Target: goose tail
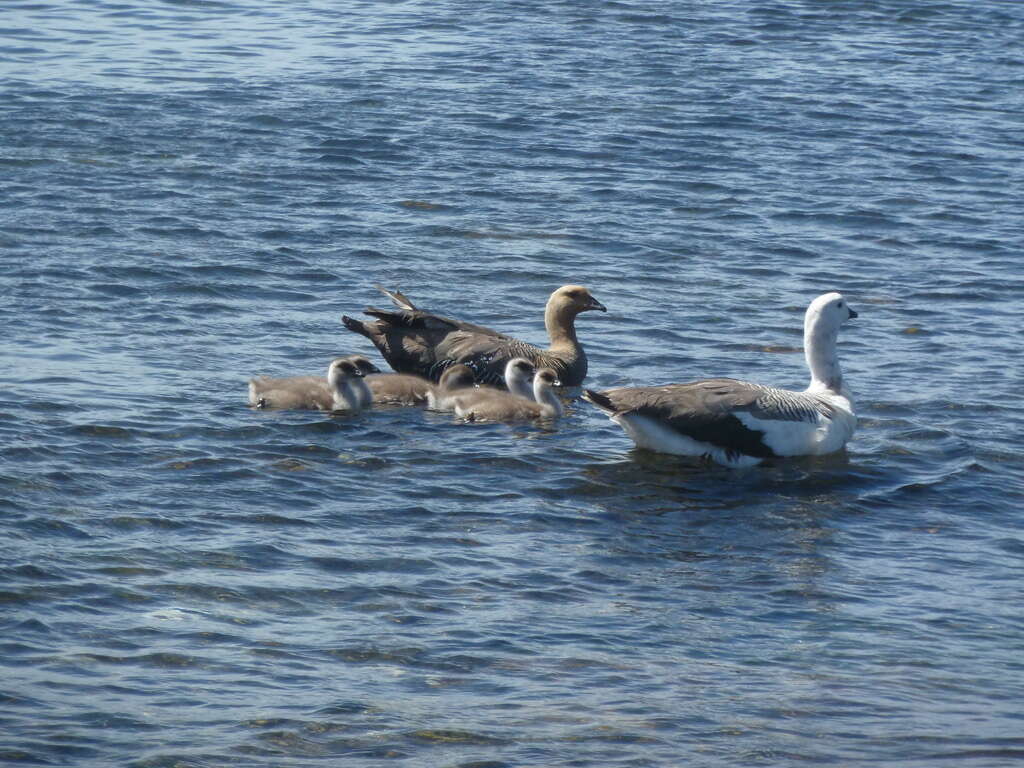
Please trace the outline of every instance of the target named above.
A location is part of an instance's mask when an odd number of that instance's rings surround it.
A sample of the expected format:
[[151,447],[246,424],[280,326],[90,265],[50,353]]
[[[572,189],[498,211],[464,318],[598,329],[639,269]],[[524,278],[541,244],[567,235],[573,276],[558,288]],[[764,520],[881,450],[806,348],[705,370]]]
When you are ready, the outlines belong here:
[[375,285],[376,288],[391,299],[394,304],[401,309],[411,312],[417,311],[417,307],[406,296],[396,289],[393,291],[387,289],[380,285]]
[[363,322],[360,321],[347,316],[342,316],[342,322],[346,328],[367,338],[372,339],[372,334]]
[[606,413],[613,414],[617,411],[610,398],[604,394],[591,389],[583,389],[582,398]]

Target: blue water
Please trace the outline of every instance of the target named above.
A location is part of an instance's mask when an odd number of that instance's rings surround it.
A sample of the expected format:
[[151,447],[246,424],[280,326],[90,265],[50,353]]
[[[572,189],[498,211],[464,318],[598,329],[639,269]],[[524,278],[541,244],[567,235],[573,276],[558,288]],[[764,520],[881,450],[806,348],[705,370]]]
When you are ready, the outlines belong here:
[[[7,0],[0,8],[0,435],[0,765],[167,768],[351,766],[1003,766],[1024,761],[1024,555],[1021,358],[1024,179],[1024,3],[988,0],[420,2]],[[397,408],[356,416],[252,411],[244,405],[249,376],[322,372],[336,354],[374,351],[338,321],[384,300],[372,285],[398,287],[423,306],[543,343],[542,304],[556,286],[583,282],[611,311],[582,315],[577,326],[591,360],[588,386],[639,385],[725,375],[798,388],[805,384],[800,325],[805,304],[822,291],[841,289],[861,316],[844,328],[839,349],[861,419],[846,454],[734,472],[638,451],[617,427],[578,398],[555,427],[458,424],[451,416]]]

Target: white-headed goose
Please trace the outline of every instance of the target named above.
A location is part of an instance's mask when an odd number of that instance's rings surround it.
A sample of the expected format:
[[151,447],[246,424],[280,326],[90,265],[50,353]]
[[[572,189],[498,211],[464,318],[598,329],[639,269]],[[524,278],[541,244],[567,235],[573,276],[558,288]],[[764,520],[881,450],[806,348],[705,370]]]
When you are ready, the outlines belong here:
[[584,286],[566,285],[553,292],[546,305],[544,319],[550,342],[549,348],[542,349],[484,327],[443,317],[418,309],[401,293],[380,289],[399,307],[396,312],[367,307],[366,313],[378,319],[364,323],[346,316],[342,318],[345,327],[371,340],[395,371],[415,374],[436,381],[447,367],[460,363],[469,365],[474,371],[478,383],[504,387],[503,375],[506,364],[512,358],[523,357],[538,367],[551,367],[565,386],[578,386],[587,374],[587,357],[577,338],[574,322],[577,315],[588,310],[607,310]]
[[707,457],[728,466],[750,466],[772,457],[825,454],[841,450],[855,431],[856,419],[850,395],[844,386],[836,349],[839,327],[848,319],[858,317],[841,294],[833,292],[818,296],[806,310],[804,325],[804,352],[811,376],[810,386],[800,393],[727,378],[710,379],[662,386],[618,388],[602,392],[585,390],[583,396],[621,426],[639,447],[665,453]]

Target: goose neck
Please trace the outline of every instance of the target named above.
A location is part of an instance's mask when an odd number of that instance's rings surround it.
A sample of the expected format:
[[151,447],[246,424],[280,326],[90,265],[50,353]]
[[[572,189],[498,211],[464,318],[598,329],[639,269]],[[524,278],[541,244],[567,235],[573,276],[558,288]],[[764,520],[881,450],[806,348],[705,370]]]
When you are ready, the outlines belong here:
[[534,388],[534,395],[537,403],[541,406],[545,416],[553,418],[557,418],[562,416],[564,412],[563,406],[561,401],[550,385],[545,382],[538,382]]
[[579,346],[574,323],[576,314],[571,307],[550,303],[545,310],[545,327],[547,331],[552,349],[569,349],[576,350]]
[[805,330],[804,339],[805,358],[811,377],[808,391],[829,391],[837,393],[841,392],[843,387],[843,378],[837,352],[838,329],[823,328],[819,323],[809,322]]

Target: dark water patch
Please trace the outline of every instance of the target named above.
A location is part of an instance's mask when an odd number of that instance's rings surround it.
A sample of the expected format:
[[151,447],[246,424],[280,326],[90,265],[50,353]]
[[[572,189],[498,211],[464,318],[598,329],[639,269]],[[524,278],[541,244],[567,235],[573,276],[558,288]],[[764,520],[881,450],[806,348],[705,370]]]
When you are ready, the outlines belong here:
[[[14,529],[28,535],[37,537],[73,540],[88,540],[94,538],[84,527],[62,520],[54,518],[33,517],[16,523]],[[60,514],[63,510],[51,510],[55,514]],[[47,490],[52,490],[54,486],[48,486]]]
[[434,227],[429,230],[431,236],[444,238],[449,237],[479,239],[514,240],[558,240],[569,239],[571,234],[555,232],[515,232],[460,230],[448,227]]
[[123,531],[168,530],[180,530],[188,527],[182,522],[161,517],[153,516],[133,516],[125,515],[110,518],[105,522],[110,528]]
[[35,565],[26,564],[21,566],[0,568],[0,572],[9,578],[14,579],[27,579],[33,581],[43,580],[46,581],[54,581],[65,580],[65,575],[45,570]]
[[443,204],[420,200],[402,200],[395,203],[399,207],[412,210],[426,212],[451,212],[451,207]]
[[163,669],[210,668],[210,663],[199,656],[165,652],[126,656],[92,653],[85,653],[73,654],[70,659],[86,666],[103,665],[128,666],[145,668],[149,667]]
[[[195,459],[174,461],[161,465],[164,470],[176,472],[186,472],[198,482],[215,483],[230,480],[242,480],[260,476],[260,469],[251,467],[246,461],[230,458],[207,457]],[[293,471],[306,467],[299,462],[289,463],[286,459],[284,465],[278,468]]]
[[451,745],[456,744],[493,746],[504,744],[505,740],[492,735],[467,731],[445,729],[445,730],[422,729],[411,732],[407,735],[409,739],[434,745]]
[[132,431],[121,427],[101,425],[77,425],[69,428],[68,431],[71,435],[86,437],[96,437],[118,439],[129,439],[135,436]]
[[255,514],[243,520],[254,525],[278,527],[284,526],[293,527],[316,527],[317,523],[311,520],[299,517],[287,516],[275,514]]
[[346,558],[326,557],[309,558],[318,567],[329,572],[351,572],[355,573],[364,572],[377,573],[375,572],[428,573],[436,569],[434,564],[427,561],[420,561],[401,558],[368,559],[356,560]]

